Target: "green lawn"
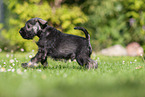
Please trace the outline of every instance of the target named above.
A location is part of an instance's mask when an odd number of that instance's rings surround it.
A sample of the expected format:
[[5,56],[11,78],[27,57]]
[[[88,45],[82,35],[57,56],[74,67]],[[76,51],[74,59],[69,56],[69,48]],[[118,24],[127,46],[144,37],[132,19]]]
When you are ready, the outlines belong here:
[[115,57],[99,56],[93,55],[92,58],[98,60],[99,65],[97,70],[88,70],[81,67],[76,63],[78,62],[69,62],[55,61],[50,58],[48,58],[49,66],[47,69],[43,69],[42,67],[34,69],[31,68],[25,69],[21,67],[21,63],[23,62],[27,62],[29,61],[31,56],[29,55],[35,55],[32,53],[18,53],[14,54],[10,53],[2,53],[1,51],[0,56],[0,97],[145,97],[145,73],[144,64],[145,64],[142,58],[140,57]]

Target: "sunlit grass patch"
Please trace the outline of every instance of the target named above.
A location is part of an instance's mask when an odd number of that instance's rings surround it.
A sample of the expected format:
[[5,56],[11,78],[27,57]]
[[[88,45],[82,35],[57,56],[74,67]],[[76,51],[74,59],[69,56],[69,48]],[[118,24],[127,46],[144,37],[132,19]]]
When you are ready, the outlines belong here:
[[83,68],[76,63],[78,62],[72,61],[74,62],[66,61],[68,62],[62,61],[56,61],[50,58],[48,58],[48,68],[44,69],[41,66],[37,68],[28,68],[26,69],[21,67],[21,63],[30,61],[30,55],[32,58],[35,54],[35,52],[33,51],[29,53],[20,52],[22,53],[6,53],[0,52],[1,56],[0,57],[0,96],[3,97],[5,96],[10,97],[59,97],[94,97],[98,96],[109,97],[125,97],[123,96],[131,97],[135,97],[139,96],[141,97],[145,94],[143,90],[144,90],[145,85],[144,80],[145,82],[144,63],[142,57],[111,57],[96,55],[92,56],[93,59],[97,61],[99,65],[97,70],[92,69],[90,70]]

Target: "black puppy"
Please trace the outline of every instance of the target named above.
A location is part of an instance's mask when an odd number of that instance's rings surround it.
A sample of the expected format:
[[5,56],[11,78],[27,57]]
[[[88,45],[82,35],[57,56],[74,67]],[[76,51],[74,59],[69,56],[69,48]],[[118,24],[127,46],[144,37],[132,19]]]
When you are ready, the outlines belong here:
[[21,28],[19,32],[24,39],[33,39],[34,36],[38,36],[39,37],[39,41],[37,43],[39,49],[38,50],[37,54],[27,63],[22,63],[22,67],[33,67],[37,66],[38,61],[39,62],[46,67],[47,67],[47,56],[50,56],[55,59],[69,59],[73,60],[76,59],[79,64],[79,65],[84,66],[88,68],[97,68],[98,64],[90,58],[90,56],[92,52],[92,50],[90,42],[90,36],[86,29],[85,29],[81,27],[76,27],[73,29],[78,29],[83,31],[85,34],[86,38],[85,38],[78,36],[67,34],[65,34],[59,31],[53,27],[49,26],[46,21],[39,18],[33,18],[29,20],[28,20],[23,28]]

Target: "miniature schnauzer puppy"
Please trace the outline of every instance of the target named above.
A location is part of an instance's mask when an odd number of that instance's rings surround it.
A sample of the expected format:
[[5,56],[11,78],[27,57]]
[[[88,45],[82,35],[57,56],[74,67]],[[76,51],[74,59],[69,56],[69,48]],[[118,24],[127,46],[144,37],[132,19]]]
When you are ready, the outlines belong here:
[[33,67],[37,66],[37,63],[40,62],[45,67],[49,66],[48,65],[47,60],[48,55],[54,59],[64,59],[68,60],[69,59],[74,60],[75,58],[79,65],[84,66],[87,68],[97,68],[98,66],[97,62],[91,59],[90,57],[92,52],[92,48],[90,42],[90,36],[86,29],[85,29],[82,27],[75,27],[74,29],[82,30],[84,33],[86,37],[86,38],[74,35],[66,34],[61,32],[53,27],[49,26],[46,21],[40,18],[32,18],[26,22],[25,26],[21,28],[19,32],[21,36],[25,39],[33,39],[35,35],[39,37],[39,41],[37,43],[38,47],[38,51],[36,55],[27,63],[22,63],[22,67],[26,68],[27,67]]

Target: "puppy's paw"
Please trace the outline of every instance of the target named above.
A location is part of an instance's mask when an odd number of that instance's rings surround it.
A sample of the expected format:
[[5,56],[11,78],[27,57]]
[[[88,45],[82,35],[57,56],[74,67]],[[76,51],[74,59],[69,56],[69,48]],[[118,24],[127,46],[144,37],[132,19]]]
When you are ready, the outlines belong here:
[[28,66],[28,64],[27,63],[23,63],[20,65],[24,68],[27,68]]
[[97,61],[95,61],[91,59],[90,58],[88,65],[87,63],[86,68],[91,69],[97,69],[98,68],[98,64]]
[[31,61],[27,63],[23,63],[21,64],[23,68],[27,68],[28,67],[33,68],[38,67],[38,64],[34,62],[31,62]]
[[31,62],[31,61],[27,63],[28,65],[28,67],[33,68],[38,67],[39,64],[38,64],[34,62]]

